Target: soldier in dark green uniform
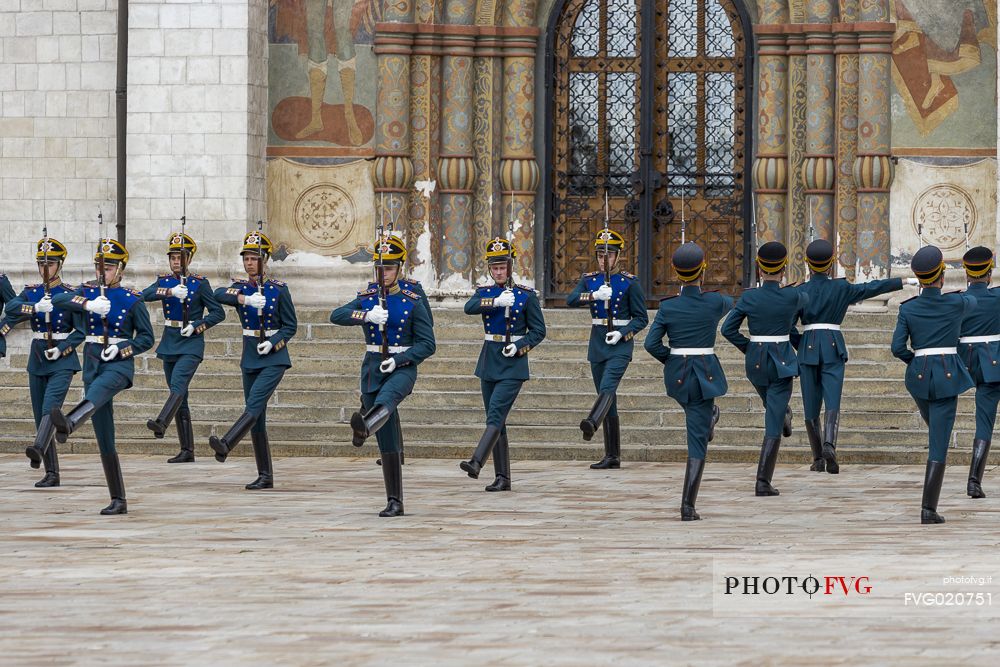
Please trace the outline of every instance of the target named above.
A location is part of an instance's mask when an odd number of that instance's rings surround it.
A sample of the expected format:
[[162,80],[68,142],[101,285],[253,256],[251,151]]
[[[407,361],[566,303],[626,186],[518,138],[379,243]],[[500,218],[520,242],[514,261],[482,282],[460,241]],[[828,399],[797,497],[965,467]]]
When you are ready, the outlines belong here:
[[497,237],[487,243],[485,255],[494,284],[478,288],[464,306],[466,314],[482,316],[485,332],[485,341],[480,353],[475,373],[480,379],[486,417],[486,428],[470,460],[461,462],[460,466],[473,480],[478,478],[481,468],[492,452],[496,476],[494,482],[484,490],[491,492],[508,491],[511,487],[508,440],[505,421],[523,383],[529,379],[528,352],[542,342],[546,334],[545,322],[537,296],[532,288],[514,284],[511,279],[516,251],[508,240]]
[[27,367],[32,408],[37,431],[35,442],[25,450],[32,468],[39,468],[44,462],[45,476],[34,485],[40,488],[60,486],[60,478],[58,457],[54,441],[55,431],[50,415],[52,408],[61,408],[67,394],[74,375],[82,370],[76,350],[85,338],[83,331],[77,328],[73,313],[53,307],[52,298],[63,293],[73,293],[76,288],[61,281],[61,269],[67,255],[66,247],[58,240],[47,236],[37,243],[36,261],[43,284],[27,285],[18,296],[7,302],[5,309],[6,318],[0,327],[0,335],[6,335],[10,327],[30,319],[33,340],[29,351]]
[[113,239],[101,239],[95,257],[99,270],[103,260],[105,289],[97,283],[84,284],[73,293],[64,293],[53,297],[53,306],[83,314],[76,318],[76,325],[86,337],[84,352],[84,400],[65,415],[58,407],[51,410],[51,419],[56,429],[56,440],[62,444],[86,419],[91,417],[112,502],[100,512],[105,515],[127,514],[127,506],[124,483],[115,443],[113,397],[132,386],[134,375],[134,357],[150,349],[155,341],[148,313],[140,292],[119,285],[130,254],[123,244]]
[[[781,242],[772,241],[764,244],[758,249],[756,260],[758,275],[762,282],[760,287],[746,290],[727,317],[721,329],[723,336],[745,354],[746,375],[762,399],[765,409],[765,435],[761,449],[756,479],[755,495],[760,496],[780,495],[771,483],[782,436],[791,436],[791,414],[788,406],[794,378],[798,373],[796,353],[790,341],[792,335],[798,336],[794,326],[798,312],[808,304],[809,297],[796,286],[780,287],[787,263],[787,250]],[[739,329],[744,319],[748,320],[749,338],[743,335]]]
[[[362,325],[367,349],[361,365],[360,387],[363,411],[352,414],[353,444],[360,447],[373,433],[377,436],[388,505],[379,513],[381,517],[403,516],[404,512],[402,486],[401,447],[398,406],[412,391],[417,377],[417,366],[435,352],[436,347],[429,311],[419,293],[399,286],[397,276],[406,257],[405,245],[397,237],[389,236],[375,250],[376,272],[381,271],[386,289],[385,304],[381,304],[378,284],[359,293],[356,299],[332,312],[330,322],[341,326]],[[383,340],[388,357],[383,359]]]
[[1000,395],[1000,289],[990,287],[995,257],[990,249],[980,246],[969,250],[962,259],[968,283],[967,294],[974,296],[977,303],[976,307],[968,311],[962,324],[958,347],[959,354],[975,383],[976,391],[975,433],[972,449],[972,457],[967,485],[967,494],[973,498],[986,498],[981,486],[992,438]]
[[[636,277],[624,271],[614,271],[617,261],[624,249],[624,239],[619,233],[609,230],[601,230],[594,242],[600,271],[584,274],[567,299],[567,305],[571,307],[590,306],[592,324],[588,354],[593,379],[598,396],[589,414],[580,424],[584,439],[589,441],[603,422],[604,458],[590,466],[595,469],[620,469],[620,422],[618,413],[616,392],[622,378],[632,359],[635,335],[648,325],[648,319],[643,292]],[[610,285],[605,282],[605,272],[610,273]],[[608,327],[609,308],[612,327]]]
[[957,352],[963,318],[976,309],[977,298],[967,293],[941,293],[945,269],[941,251],[936,246],[925,246],[916,252],[911,261],[911,268],[923,287],[920,295],[904,301],[900,306],[892,343],[892,354],[907,364],[905,384],[929,430],[929,447],[922,501],[921,524],[944,523],[944,518],[936,512],[946,465],[947,451],[956,414],[957,396],[975,385]]
[[287,285],[266,275],[266,265],[273,247],[267,236],[256,230],[245,235],[241,256],[248,279],[235,281],[229,288],[218,288],[214,294],[220,303],[232,306],[237,310],[243,327],[243,346],[241,366],[246,407],[243,413],[223,437],[211,436],[209,442],[219,462],[224,462],[233,448],[250,432],[258,471],[258,478],[245,486],[247,490],[273,489],[273,469],[266,424],[266,404],[291,364],[287,344],[297,331],[297,316]]
[[168,239],[168,258],[170,273],[158,276],[157,280],[142,292],[145,302],[162,301],[165,328],[155,354],[162,362],[170,393],[157,418],[146,423],[156,438],[162,438],[171,421],[176,421],[180,452],[168,460],[169,463],[194,462],[194,440],[190,409],[188,403],[188,387],[204,356],[205,340],[203,335],[207,329],[223,321],[225,314],[205,276],[188,273],[189,264],[197,249],[195,241],[188,234],[174,233]]
[[[720,417],[714,399],[725,394],[728,389],[726,377],[714,349],[719,322],[733,308],[733,298],[722,293],[702,291],[703,274],[707,266],[703,252],[697,244],[688,242],[680,246],[672,256],[672,266],[683,285],[679,295],[662,300],[652,326],[645,339],[644,348],[664,365],[664,381],[667,394],[678,402],[685,412],[688,452],[681,507],[681,520],[688,521],[700,519],[695,506],[704,467],[708,444],[713,438],[715,425]],[[664,335],[668,338],[668,347],[663,344]]]
[[[830,279],[835,265],[834,248],[828,240],[818,239],[809,244],[806,250],[806,260],[812,277],[798,289],[809,295],[809,302],[800,314],[800,320],[803,326],[801,340],[797,342],[800,385],[803,400],[805,425],[813,458],[811,470],[839,474],[836,452],[841,397],[848,354],[841,327],[849,306],[878,295],[902,289],[903,281],[899,277],[853,285],[845,279]],[[825,426],[820,430],[820,410],[825,405]]]

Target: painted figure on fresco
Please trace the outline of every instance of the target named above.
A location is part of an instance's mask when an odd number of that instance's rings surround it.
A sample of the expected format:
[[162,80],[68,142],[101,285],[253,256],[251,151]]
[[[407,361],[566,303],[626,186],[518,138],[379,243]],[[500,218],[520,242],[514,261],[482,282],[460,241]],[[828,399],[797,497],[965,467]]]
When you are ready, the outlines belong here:
[[895,0],[896,20],[897,27],[893,44],[893,73],[897,88],[913,121],[923,137],[928,135],[959,107],[959,93],[952,77],[974,70],[982,63],[980,43],[996,46],[997,6],[995,0],[951,0],[945,4],[939,0]]
[[[358,146],[364,143],[371,130],[363,131],[362,125],[373,126],[368,110],[355,104],[357,60],[355,46],[363,41],[371,43],[379,8],[375,0],[270,0],[272,11],[271,43],[296,43],[300,54],[307,57],[307,72],[309,95],[306,123],[302,125],[304,110],[297,105],[280,105],[275,107],[273,123],[278,134],[292,141],[317,140]],[[331,55],[334,57],[343,99],[343,106],[324,105]],[[289,102],[300,98],[290,98],[282,102]]]

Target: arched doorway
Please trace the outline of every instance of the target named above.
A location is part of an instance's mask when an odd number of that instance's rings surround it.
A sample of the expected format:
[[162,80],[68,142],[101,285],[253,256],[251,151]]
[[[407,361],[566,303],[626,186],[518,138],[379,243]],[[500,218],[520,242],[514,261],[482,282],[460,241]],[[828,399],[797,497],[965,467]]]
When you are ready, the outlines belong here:
[[612,228],[623,233],[629,245],[623,268],[638,274],[650,302],[677,292],[669,258],[682,239],[698,242],[706,251],[710,262],[705,281],[707,289],[737,290],[747,280],[751,209],[750,188],[753,52],[749,19],[739,0],[563,0],[555,7],[549,25],[546,203],[546,294],[555,302],[572,290],[582,272],[594,269],[592,241],[605,219],[605,201]]

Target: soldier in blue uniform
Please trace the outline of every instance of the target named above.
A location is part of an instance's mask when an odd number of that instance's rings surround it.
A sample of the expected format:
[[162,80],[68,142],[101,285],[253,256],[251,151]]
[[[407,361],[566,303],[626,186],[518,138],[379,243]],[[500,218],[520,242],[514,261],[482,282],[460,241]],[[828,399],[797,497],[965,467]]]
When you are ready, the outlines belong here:
[[[797,286],[781,286],[787,263],[787,250],[781,242],[772,241],[764,244],[758,249],[756,260],[758,275],[762,282],[760,287],[746,290],[727,317],[721,329],[723,336],[745,354],[746,375],[762,399],[765,409],[765,434],[761,449],[756,478],[755,495],[760,496],[780,495],[771,483],[782,436],[791,436],[791,414],[788,406],[794,379],[798,373],[796,353],[790,340],[798,336],[794,324],[799,311],[808,304],[809,297]],[[739,329],[744,319],[748,320],[749,338],[742,334]]]
[[966,492],[972,498],[986,498],[981,486],[991,442],[1000,396],[1000,289],[989,287],[994,265],[994,255],[990,249],[980,246],[969,250],[963,257],[963,263],[968,283],[967,293],[975,297],[977,304],[975,308],[968,311],[962,324],[958,347],[959,354],[975,383],[976,390],[975,413],[976,428],[972,449],[972,457]]
[[[368,437],[375,433],[380,450],[387,505],[378,515],[382,517],[402,516],[404,512],[402,485],[402,458],[398,406],[412,391],[417,377],[417,366],[435,352],[436,346],[428,308],[419,293],[400,287],[397,277],[406,256],[405,247],[400,239],[389,235],[375,251],[376,272],[381,271],[386,289],[385,306],[380,303],[378,283],[359,293],[356,299],[332,312],[330,318],[331,323],[344,326],[363,325],[366,344],[366,352],[361,364],[360,385],[363,412],[355,412],[351,418],[354,446],[361,446]],[[383,359],[383,340],[388,357]]]
[[486,428],[470,460],[461,462],[460,466],[472,479],[477,479],[483,465],[492,452],[496,476],[494,482],[484,489],[490,492],[509,491],[511,487],[508,441],[505,424],[509,412],[524,382],[529,379],[528,352],[542,342],[546,334],[545,322],[537,296],[532,288],[514,284],[511,279],[516,251],[507,240],[497,237],[487,243],[485,256],[494,284],[478,288],[465,305],[465,314],[481,315],[485,331],[485,341],[482,347],[475,372],[480,381],[486,415]]
[[[848,354],[841,327],[849,306],[878,295],[902,289],[903,281],[899,277],[853,285],[845,279],[830,279],[835,263],[834,248],[828,240],[818,239],[809,244],[806,250],[806,260],[812,277],[798,289],[809,295],[808,303],[801,313],[802,335],[797,344],[801,391],[803,399],[805,426],[813,458],[811,470],[839,474],[839,465],[836,458],[836,446],[839,429],[840,404]],[[821,432],[819,419],[821,408],[825,405],[825,422]]]
[[[700,519],[695,506],[704,467],[708,444],[713,438],[715,425],[720,417],[714,398],[725,395],[728,389],[726,377],[714,349],[719,322],[733,308],[733,300],[730,296],[711,291],[702,292],[703,274],[707,266],[703,251],[697,244],[689,242],[678,247],[672,258],[672,266],[682,284],[680,294],[662,300],[652,326],[645,339],[644,349],[664,365],[664,381],[667,394],[680,404],[685,414],[688,452],[681,506],[681,520],[688,521]],[[668,337],[668,347],[663,344],[664,336]]]
[[67,255],[66,246],[52,237],[40,239],[37,245],[36,260],[43,283],[26,286],[20,294],[6,303],[5,320],[0,326],[0,335],[6,335],[10,327],[26,320],[30,320],[33,338],[29,352],[27,366],[32,409],[37,431],[35,442],[25,450],[32,468],[38,468],[44,463],[45,476],[34,485],[39,488],[59,487],[60,479],[58,457],[54,441],[55,431],[50,415],[52,409],[62,406],[74,375],[81,370],[77,349],[84,340],[84,333],[77,329],[73,314],[53,307],[52,298],[63,293],[73,293],[76,288],[61,281],[61,269]]
[[148,313],[140,292],[120,286],[129,255],[126,247],[115,239],[101,239],[95,257],[100,272],[100,261],[104,262],[104,295],[98,283],[85,284],[72,293],[63,293],[53,297],[53,307],[84,314],[76,319],[77,326],[86,337],[84,352],[84,400],[65,415],[59,407],[51,409],[51,419],[56,429],[56,440],[62,444],[86,419],[91,417],[112,502],[100,512],[105,515],[127,514],[127,506],[124,483],[115,443],[113,397],[132,386],[134,375],[134,357],[150,349],[155,341]]
[[892,343],[892,354],[906,363],[905,386],[913,398],[929,431],[929,447],[922,501],[921,524],[944,523],[944,518],[936,512],[946,465],[947,451],[956,414],[958,396],[973,386],[974,382],[958,353],[958,344],[964,317],[976,309],[977,298],[969,293],[942,293],[945,268],[941,251],[936,246],[925,246],[916,252],[911,261],[911,268],[923,287],[920,295],[904,301],[900,306]]
[[[16,295],[6,275],[0,272],[0,308],[5,308],[7,303],[11,300],[15,298]],[[0,359],[6,356],[6,344],[5,333],[0,332]]]
[[171,272],[162,275],[142,293],[145,302],[161,301],[164,315],[164,330],[155,354],[161,360],[170,393],[157,418],[146,423],[156,438],[162,438],[171,421],[175,421],[181,451],[167,461],[170,463],[194,462],[194,439],[188,397],[189,385],[204,356],[206,330],[224,320],[225,314],[206,277],[186,272],[197,249],[195,241],[187,234],[175,233],[168,238],[168,260]]
[[[624,248],[624,238],[617,232],[602,229],[594,241],[600,271],[584,274],[567,299],[567,305],[571,307],[590,306],[592,325],[588,353],[592,376],[598,396],[589,414],[580,424],[584,439],[589,441],[603,422],[604,458],[590,467],[594,469],[620,469],[620,421],[617,409],[617,388],[633,356],[634,338],[648,323],[648,315],[642,290],[636,277],[624,271],[613,271]],[[613,328],[608,329],[608,312],[610,308]],[[605,271],[610,272],[610,284],[605,283]]]
[[243,327],[243,348],[241,362],[244,395],[246,403],[244,412],[222,438],[212,435],[209,442],[219,462],[224,462],[233,448],[250,432],[258,471],[258,478],[245,486],[247,490],[273,489],[273,469],[266,424],[267,402],[291,364],[287,344],[297,331],[297,317],[290,293],[285,283],[273,279],[266,275],[267,262],[272,250],[272,244],[266,235],[257,231],[246,233],[241,253],[248,279],[235,281],[229,288],[218,288],[214,294],[220,303],[232,306],[237,310]]

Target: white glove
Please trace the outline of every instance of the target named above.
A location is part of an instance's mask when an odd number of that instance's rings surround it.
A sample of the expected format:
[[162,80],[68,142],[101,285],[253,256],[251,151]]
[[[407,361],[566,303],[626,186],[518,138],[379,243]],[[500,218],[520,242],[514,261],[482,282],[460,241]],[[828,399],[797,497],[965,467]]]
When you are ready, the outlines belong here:
[[271,352],[273,348],[273,344],[269,341],[265,341],[258,344],[256,349],[260,356],[265,356]]
[[515,303],[515,296],[512,290],[506,289],[502,293],[496,297],[493,302],[494,307],[501,308],[505,308],[513,306]]
[[187,338],[192,336],[194,332],[194,325],[189,323],[189,324],[181,328],[179,333],[183,337]]
[[916,278],[910,277],[912,278],[905,278],[903,282],[907,285],[914,286],[919,286],[919,280]]
[[36,313],[51,313],[54,309],[51,299],[51,297],[47,295],[35,304],[34,309]]
[[388,311],[377,303],[373,308],[366,313],[365,317],[365,321],[378,325],[382,325],[386,323],[388,318]]
[[110,345],[103,349],[100,355],[101,359],[106,362],[109,362],[115,359],[119,355],[120,349],[115,345]]
[[258,292],[244,297],[244,304],[258,310],[263,308],[266,306],[267,300],[263,294]]
[[502,353],[504,357],[510,358],[514,357],[517,353],[517,349],[516,344],[512,343],[507,345],[503,348]]
[[606,334],[605,339],[606,344],[611,345],[615,345],[620,342],[623,336],[620,331],[611,331]]
[[613,289],[607,285],[603,285],[592,293],[592,300],[599,301],[610,301],[613,295]]
[[52,361],[56,361],[62,356],[62,352],[57,347],[53,347],[45,350],[44,354],[47,360]]
[[391,373],[395,370],[396,366],[396,362],[394,358],[391,357],[383,361],[382,361],[379,368],[382,373],[387,374]]
[[111,301],[104,296],[99,296],[92,300],[88,300],[85,306],[85,309],[90,312],[97,314],[103,317],[109,313],[111,308]]
[[184,285],[180,285],[180,284],[171,288],[170,292],[173,297],[183,300],[187,299],[189,292],[188,288]]

